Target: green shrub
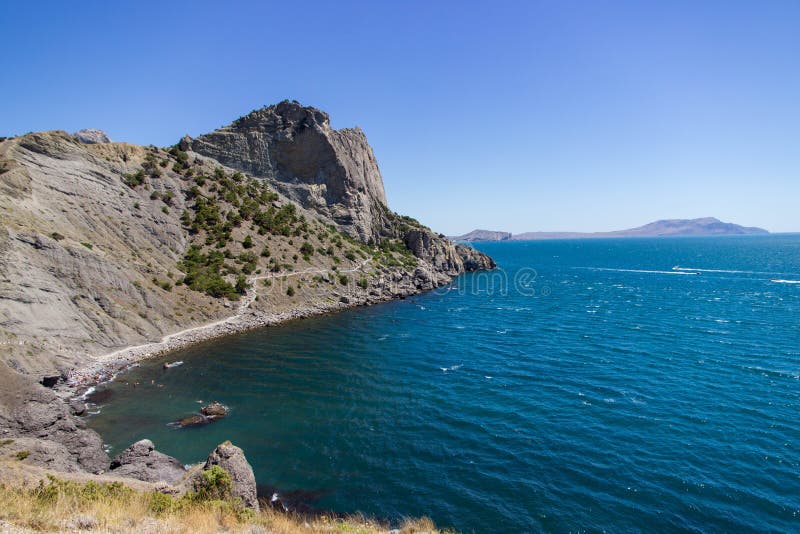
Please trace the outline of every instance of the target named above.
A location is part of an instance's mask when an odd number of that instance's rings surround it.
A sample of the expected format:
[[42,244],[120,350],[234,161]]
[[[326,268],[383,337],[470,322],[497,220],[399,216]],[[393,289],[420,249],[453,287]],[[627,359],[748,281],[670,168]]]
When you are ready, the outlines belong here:
[[250,235],[247,235],[244,240],[243,239],[242,245],[245,249],[249,249],[253,247],[254,245],[253,241]]
[[348,276],[344,274],[340,274],[338,278],[340,284],[343,285],[347,285],[349,281]]
[[148,507],[151,512],[158,516],[174,512],[180,509],[187,500],[181,499],[176,499],[169,495],[164,494],[154,490],[150,495],[150,502]]
[[63,240],[64,238],[65,237],[61,234],[57,232],[53,232],[52,234],[51,232],[51,238],[57,241]]
[[315,248],[307,241],[303,243],[303,244],[300,248],[300,252],[305,256],[310,256],[314,254],[315,250]]
[[144,169],[141,169],[134,174],[123,174],[123,181],[128,187],[133,188],[140,185],[144,183],[146,176]]
[[291,286],[288,286],[286,293],[289,297],[293,297],[295,295],[295,291],[294,287],[290,285]]
[[15,456],[17,460],[22,461],[29,457],[30,453],[30,451],[24,450],[17,452]]
[[81,244],[88,249],[93,249],[93,244],[88,242],[82,242]]
[[248,286],[246,278],[244,275],[238,275],[235,286],[235,290],[237,293],[242,295],[247,293]]
[[225,258],[221,251],[203,252],[200,246],[193,244],[189,248],[180,265],[181,269],[186,273],[184,282],[190,289],[202,292],[217,298],[221,297],[238,298],[238,294],[233,285],[223,279],[221,273]]
[[368,281],[365,277],[361,277],[358,282],[358,286],[365,290],[367,289],[369,285]]
[[218,465],[212,465],[209,469],[203,470],[200,482],[195,488],[196,496],[201,500],[225,500],[231,497],[232,480],[230,474]]

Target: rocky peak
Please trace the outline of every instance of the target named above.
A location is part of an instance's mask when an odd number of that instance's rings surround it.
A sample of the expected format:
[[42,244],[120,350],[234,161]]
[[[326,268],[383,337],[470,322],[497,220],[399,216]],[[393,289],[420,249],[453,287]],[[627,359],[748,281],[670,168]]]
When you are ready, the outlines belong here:
[[74,133],[73,137],[81,143],[87,144],[110,143],[111,141],[107,134],[103,131],[98,129],[83,129]]
[[333,129],[326,113],[312,107],[303,106],[293,100],[284,102],[254,111],[227,126],[194,139],[186,137],[181,142],[182,148],[214,159],[225,165],[267,180],[278,190],[307,209],[312,210],[363,242],[378,242],[388,226],[386,198],[381,175],[372,149],[360,128]]

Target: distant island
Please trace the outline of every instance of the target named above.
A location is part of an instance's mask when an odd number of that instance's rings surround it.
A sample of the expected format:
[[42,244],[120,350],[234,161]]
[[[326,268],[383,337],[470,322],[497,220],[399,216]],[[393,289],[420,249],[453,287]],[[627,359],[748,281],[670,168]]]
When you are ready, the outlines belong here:
[[636,228],[607,232],[529,232],[514,234],[507,232],[476,229],[466,234],[459,236],[450,236],[451,240],[461,242],[492,241],[563,239],[598,238],[656,237],[703,236],[728,235],[753,235],[770,234],[767,230],[756,227],[746,227],[732,223],[723,222],[713,217],[693,219],[673,219],[656,221]]

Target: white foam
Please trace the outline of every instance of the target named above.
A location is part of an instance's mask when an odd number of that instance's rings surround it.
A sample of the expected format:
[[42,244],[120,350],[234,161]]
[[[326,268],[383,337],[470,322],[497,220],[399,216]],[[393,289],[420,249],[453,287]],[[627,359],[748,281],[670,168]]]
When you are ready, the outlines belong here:
[[675,271],[686,271],[703,272],[716,273],[739,274],[746,274],[769,275],[779,275],[786,274],[788,273],[765,272],[757,271],[739,270],[717,269],[711,269],[697,268],[674,266],[676,267],[671,268]]
[[777,279],[773,279],[770,281],[774,283],[791,284],[800,284],[800,280],[793,280]]
[[598,271],[623,272],[637,273],[656,274],[679,275],[697,275],[700,273],[695,271],[691,272],[680,270],[673,270],[669,271],[659,270],[630,269],[604,268],[596,267],[583,267],[580,269],[584,269]]

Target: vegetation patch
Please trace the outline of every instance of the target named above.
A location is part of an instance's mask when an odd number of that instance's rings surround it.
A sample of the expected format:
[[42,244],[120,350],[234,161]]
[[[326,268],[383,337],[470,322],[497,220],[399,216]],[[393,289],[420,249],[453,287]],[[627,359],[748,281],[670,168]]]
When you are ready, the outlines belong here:
[[[305,515],[277,511],[262,501],[262,511],[256,512],[242,506],[239,499],[231,495],[231,480],[227,472],[216,465],[202,473],[200,482],[193,491],[178,497],[155,492],[136,491],[118,482],[78,482],[62,480],[51,476],[30,489],[16,483],[12,486],[0,485],[0,520],[7,522],[13,531],[15,527],[40,531],[91,530],[136,534],[145,531],[151,532],[232,533],[259,532],[292,533],[296,532],[325,533],[353,532],[367,534],[387,533],[393,526],[360,515],[346,516],[325,514]],[[427,532],[431,534],[441,533],[428,518],[406,520],[396,528],[402,534]]]

